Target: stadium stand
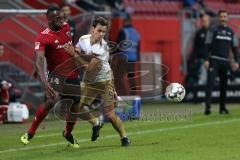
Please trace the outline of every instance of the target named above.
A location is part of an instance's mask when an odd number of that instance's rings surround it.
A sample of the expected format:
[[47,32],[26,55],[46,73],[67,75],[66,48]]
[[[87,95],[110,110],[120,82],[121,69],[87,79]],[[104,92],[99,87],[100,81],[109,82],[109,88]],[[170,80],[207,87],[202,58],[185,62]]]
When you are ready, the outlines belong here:
[[235,3],[230,1],[218,0],[206,0],[205,2],[206,6],[207,6],[215,12],[216,12],[220,9],[225,9],[229,11],[229,14],[240,14],[240,5],[239,3]]
[[[183,6],[182,1],[174,0],[169,1],[167,0],[162,1],[152,0],[122,0],[125,10],[119,10],[119,12],[128,11],[129,7],[133,12],[133,18],[134,16],[133,24],[139,31],[144,40],[141,45],[141,52],[145,53],[157,50],[162,52],[163,63],[172,68],[180,68],[181,62],[181,46],[180,42],[181,28],[180,14],[183,10]],[[0,58],[0,60],[10,62],[15,66],[22,70],[29,79],[33,71],[33,42],[36,35],[39,31],[46,27],[46,19],[44,15],[19,15],[9,14],[8,18],[3,18],[0,26],[1,32],[0,30],[1,41],[3,41],[6,49],[6,54]],[[15,1],[0,2],[1,7],[6,8],[27,8],[44,9],[53,4],[61,6],[63,1],[55,0],[40,0],[36,1],[26,0],[19,1],[13,0]],[[204,0],[206,7],[207,7],[215,12],[220,8],[225,8],[230,11],[231,14],[240,14],[240,3],[227,2],[222,0]],[[75,19],[81,17],[78,21],[82,21],[81,16],[82,13],[88,14],[84,9],[79,7],[76,3],[81,3],[81,0],[69,4],[72,10],[72,14]],[[121,18],[115,18],[111,21],[114,26],[109,35],[110,39],[114,41],[121,27],[122,23]],[[167,76],[168,81],[172,79],[179,81],[183,80],[182,73],[178,73],[171,71]],[[234,29],[238,31],[239,19],[231,19],[230,22]],[[29,86],[33,92],[37,91],[38,86]],[[24,79],[22,74],[18,74],[19,78],[13,77],[18,80]],[[85,24],[82,24],[77,27],[83,28]],[[163,31],[158,33],[154,32],[159,29]],[[174,56],[175,63],[170,62]],[[2,13],[0,16],[3,17],[7,15]],[[141,16],[142,20],[137,19]],[[83,32],[79,31],[77,32],[81,33]]]
[[133,8],[134,14],[136,16],[150,16],[154,17],[159,16],[177,16],[178,12],[182,9],[182,3],[179,1],[157,1],[149,0],[151,1],[145,0],[140,1],[128,0],[124,0],[124,4],[125,8],[129,7]]
[[[31,7],[31,8],[40,9],[45,9],[52,5],[56,5],[61,6],[63,5],[64,1],[58,0],[46,0],[36,1],[28,0],[24,0],[24,4],[25,3]],[[84,10],[83,9],[78,7],[75,3],[69,3],[71,4],[67,4],[71,7],[71,14],[72,16],[79,15],[79,14],[84,12]]]

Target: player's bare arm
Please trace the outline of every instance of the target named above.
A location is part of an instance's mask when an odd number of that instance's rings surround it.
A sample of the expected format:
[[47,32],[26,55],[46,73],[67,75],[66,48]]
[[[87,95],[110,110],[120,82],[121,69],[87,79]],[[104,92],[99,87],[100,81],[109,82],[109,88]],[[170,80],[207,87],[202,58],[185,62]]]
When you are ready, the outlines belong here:
[[93,53],[91,54],[84,54],[84,52],[80,52],[82,53],[78,55],[85,61],[89,62],[90,63],[93,57],[97,57],[97,55]]
[[77,49],[72,46],[73,45],[65,44],[63,47],[65,51],[74,57],[75,63],[79,66],[85,66],[89,64],[90,63],[86,61],[80,56],[81,50],[79,48]]
[[101,60],[95,57],[94,58],[93,57],[91,61],[87,66],[85,77],[85,80],[92,82],[94,82],[98,73],[101,69]]
[[37,51],[36,54],[37,55],[36,60],[36,71],[41,82],[42,82],[43,86],[46,91],[48,95],[54,98],[56,98],[56,93],[50,85],[48,81],[46,79],[44,72],[44,62],[45,58],[44,56],[44,52],[40,51]]
[[65,51],[69,53],[71,55],[75,57],[79,57],[78,56],[84,60],[85,61],[89,63],[93,57],[98,56],[95,54],[94,53],[89,55],[90,54],[84,54],[86,53],[79,48],[74,48],[72,45],[66,44],[62,47],[64,47]]

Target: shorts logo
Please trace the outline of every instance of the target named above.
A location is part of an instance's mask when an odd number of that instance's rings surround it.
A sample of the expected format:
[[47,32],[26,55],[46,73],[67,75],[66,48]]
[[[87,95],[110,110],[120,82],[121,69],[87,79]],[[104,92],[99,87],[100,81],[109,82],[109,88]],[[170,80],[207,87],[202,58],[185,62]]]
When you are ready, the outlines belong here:
[[50,82],[51,84],[55,84],[59,85],[60,83],[60,82],[59,78],[50,78]]

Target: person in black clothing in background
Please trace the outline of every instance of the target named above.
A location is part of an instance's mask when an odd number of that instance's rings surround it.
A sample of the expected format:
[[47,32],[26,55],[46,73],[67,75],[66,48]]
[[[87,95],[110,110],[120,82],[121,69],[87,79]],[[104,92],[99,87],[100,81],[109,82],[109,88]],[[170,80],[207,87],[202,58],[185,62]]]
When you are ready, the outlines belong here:
[[0,41],[0,55],[1,57],[4,53],[4,46]]
[[[228,13],[224,10],[220,10],[218,13],[219,25],[216,26],[212,28],[208,31],[205,43],[207,45],[205,46],[206,52],[204,65],[208,70],[207,82],[206,95],[206,99],[205,104],[206,106],[204,114],[208,116],[211,112],[210,107],[211,109],[211,95],[213,88],[215,79],[217,75],[218,74],[219,74],[220,80],[220,108],[219,113],[222,114],[228,114],[229,112],[226,108],[225,104],[227,84],[227,73],[231,67],[233,71],[237,70],[239,66],[238,61],[238,40],[232,29],[227,25],[228,17]],[[232,50],[234,56],[232,62],[230,59],[230,50]]]
[[74,43],[74,38],[76,31],[76,25],[75,21],[71,18],[71,9],[69,5],[65,4],[61,7],[61,9],[64,13],[64,17],[66,22],[69,24],[71,33],[71,35]]
[[193,85],[199,83],[199,80],[204,81],[204,73],[205,73],[202,68],[204,62],[204,58],[205,50],[204,51],[205,41],[207,33],[210,23],[210,18],[207,14],[203,14],[201,17],[201,28],[198,29],[195,34],[193,41],[193,49],[188,61],[188,74],[186,77],[186,79],[187,83]]

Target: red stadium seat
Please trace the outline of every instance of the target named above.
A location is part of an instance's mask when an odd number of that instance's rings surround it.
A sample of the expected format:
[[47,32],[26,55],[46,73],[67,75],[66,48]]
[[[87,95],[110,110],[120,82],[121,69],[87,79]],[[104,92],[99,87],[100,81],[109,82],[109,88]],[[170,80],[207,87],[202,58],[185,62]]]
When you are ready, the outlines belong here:
[[149,16],[153,17],[158,16],[177,16],[177,14],[182,7],[182,6],[181,2],[175,1],[177,2],[161,1],[143,0],[124,0],[124,3],[125,7],[131,7],[135,10],[134,15],[141,16]]

